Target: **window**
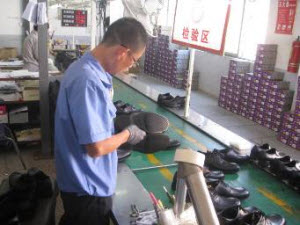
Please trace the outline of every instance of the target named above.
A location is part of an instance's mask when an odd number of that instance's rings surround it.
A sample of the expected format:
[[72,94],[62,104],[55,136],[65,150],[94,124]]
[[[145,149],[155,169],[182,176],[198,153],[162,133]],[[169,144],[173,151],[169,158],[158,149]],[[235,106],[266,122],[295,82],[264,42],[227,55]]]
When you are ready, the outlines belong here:
[[[265,42],[269,12],[270,0],[231,0],[231,12],[226,36],[225,55],[247,59],[251,60],[255,60],[256,48],[257,44],[261,44]],[[172,26],[173,24],[176,2],[176,0],[164,0],[164,7],[161,12],[158,20],[160,25],[167,26]]]
[[225,51],[227,55],[230,55],[251,60],[255,59],[256,52],[256,48],[257,44],[261,44],[265,42],[265,35],[266,37],[268,18],[269,14],[270,0],[232,0],[231,6],[232,4],[230,19],[228,26],[226,41]]

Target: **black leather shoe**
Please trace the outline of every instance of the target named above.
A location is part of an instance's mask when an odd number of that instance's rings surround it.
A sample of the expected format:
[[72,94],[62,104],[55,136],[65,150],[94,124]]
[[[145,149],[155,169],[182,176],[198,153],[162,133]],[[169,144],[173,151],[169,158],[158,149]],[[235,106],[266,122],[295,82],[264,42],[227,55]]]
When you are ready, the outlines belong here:
[[270,170],[273,174],[277,175],[277,176],[282,178],[282,172],[284,169],[285,164],[287,164],[291,162],[291,157],[289,156],[284,156],[284,157],[277,159],[271,160],[270,163]]
[[170,93],[167,93],[163,94],[159,94],[158,97],[157,102],[160,104],[162,101],[167,100],[173,100],[174,98]]
[[241,203],[239,199],[231,197],[225,197],[221,196],[214,192],[210,192],[211,194],[211,198],[215,208],[217,212],[219,212],[232,207],[236,207],[241,205]]
[[255,207],[249,207],[243,208],[239,206],[235,206],[237,207],[233,207],[226,209],[218,214],[219,220],[221,225],[238,225],[239,219],[251,213],[257,212],[261,211]]
[[265,151],[271,149],[270,145],[266,143],[264,144],[259,146],[257,145],[254,146],[251,151],[250,158],[255,160],[256,158],[257,160],[257,154],[262,151]]
[[270,161],[272,160],[279,159],[285,156],[281,154],[274,148],[264,151],[261,151],[257,153],[257,157],[259,166],[263,167],[265,168],[270,166]]
[[120,100],[116,101],[115,100],[114,104],[116,108],[119,108],[125,105],[126,103]]
[[37,168],[30,168],[28,171],[28,175],[34,178],[37,184],[36,191],[36,196],[42,198],[48,198],[52,196],[54,191],[53,188],[53,186],[50,177]]
[[220,180],[223,180],[225,176],[223,172],[222,171],[214,170],[209,170],[208,168],[204,167],[203,170],[204,176],[206,179],[209,178]]
[[205,164],[207,166],[211,169],[214,169],[223,171],[225,173],[236,173],[241,168],[237,165],[239,164],[229,162],[223,159],[218,151],[214,150],[215,151],[206,153]]
[[176,96],[174,99],[174,97],[169,95],[170,96],[167,96],[163,98],[161,97],[159,101],[158,99],[158,104],[165,107],[172,108],[180,109],[184,107],[185,103],[185,97]]
[[122,162],[126,160],[126,159],[130,157],[132,151],[130,150],[117,149],[118,162]]
[[249,160],[249,156],[247,155],[242,155],[237,152],[231,148],[227,148],[229,149],[219,150],[219,153],[220,151],[222,157],[226,160],[230,162],[243,163],[248,161]]
[[129,104],[126,104],[120,107],[117,107],[117,111],[116,113],[117,115],[128,114],[139,112],[141,112],[141,110],[136,108],[133,106]]
[[294,160],[289,163],[285,164],[282,168],[281,173],[281,175],[283,179],[289,179],[292,175],[293,172],[299,172],[300,170],[300,162],[295,160]]
[[167,149],[179,147],[181,144],[178,140],[172,139],[174,140],[170,140],[168,145],[167,148]]
[[210,184],[210,188],[219,195],[227,197],[234,197],[240,199],[244,199],[248,197],[249,197],[249,191],[246,189],[242,187],[232,187],[223,181],[219,181],[215,183]]
[[284,225],[285,223],[285,219],[281,216],[277,214],[267,215],[266,215],[262,212],[254,212],[240,218],[238,224],[243,225]]

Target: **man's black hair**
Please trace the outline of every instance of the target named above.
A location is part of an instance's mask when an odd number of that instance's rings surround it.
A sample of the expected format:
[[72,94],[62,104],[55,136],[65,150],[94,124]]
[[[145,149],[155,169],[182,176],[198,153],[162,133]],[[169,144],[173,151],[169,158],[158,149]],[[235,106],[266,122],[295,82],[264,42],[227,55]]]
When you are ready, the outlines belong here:
[[[37,31],[38,31],[38,25],[36,23],[33,27],[34,30]],[[47,29],[49,29],[49,23],[45,24],[47,25]]]
[[147,40],[147,33],[144,27],[140,22],[133,18],[129,18],[125,17],[116,21],[109,26],[106,33],[104,35],[103,39],[101,43],[108,46],[119,45],[125,46],[135,52],[146,46]]

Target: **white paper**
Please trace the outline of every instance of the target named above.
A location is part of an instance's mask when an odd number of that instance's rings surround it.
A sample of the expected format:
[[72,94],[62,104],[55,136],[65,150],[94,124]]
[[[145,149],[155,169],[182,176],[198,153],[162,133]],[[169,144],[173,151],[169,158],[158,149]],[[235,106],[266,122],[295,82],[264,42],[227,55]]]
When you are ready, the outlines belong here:
[[14,66],[23,66],[24,64],[22,60],[17,60],[15,61],[0,61],[0,66],[9,66],[7,67]]
[[36,23],[37,21],[37,2],[35,1],[29,1],[24,12],[22,16],[22,18],[29,21],[29,22]]
[[48,23],[47,12],[47,6],[45,2],[41,3],[37,3],[36,1],[32,0],[30,1],[29,1],[24,12],[23,13],[22,18],[31,22],[35,24],[42,25],[46,23]]
[[48,23],[47,12],[46,3],[44,2],[42,3],[38,3],[38,13],[37,24],[40,25],[44,25],[42,24]]

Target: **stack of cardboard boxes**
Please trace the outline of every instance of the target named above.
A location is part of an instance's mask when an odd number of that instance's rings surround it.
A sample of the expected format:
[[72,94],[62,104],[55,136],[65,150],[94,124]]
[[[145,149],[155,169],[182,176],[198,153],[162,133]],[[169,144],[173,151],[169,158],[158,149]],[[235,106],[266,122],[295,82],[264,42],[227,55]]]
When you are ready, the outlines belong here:
[[299,150],[300,150],[300,77],[298,77],[298,84],[297,89],[298,87],[296,98],[296,102],[294,112],[288,112],[284,113],[284,114],[280,130],[278,137],[278,140],[290,146]]
[[178,88],[183,88],[186,80],[187,71],[188,67],[189,59],[189,50],[176,49],[176,45],[170,43],[170,37],[166,35],[159,34],[157,38],[150,38],[148,42],[145,54],[144,72],[149,75],[157,78],[169,84],[173,87]]
[[279,133],[284,115],[284,113],[290,110],[292,102],[293,92],[289,90],[289,82],[283,81],[284,74],[279,72],[274,71],[276,61],[277,45],[258,45],[256,59],[254,65],[253,73],[249,72],[250,68],[250,64],[247,62],[239,60],[231,60],[228,77],[222,77],[221,80],[219,102],[219,106],[243,116]]

